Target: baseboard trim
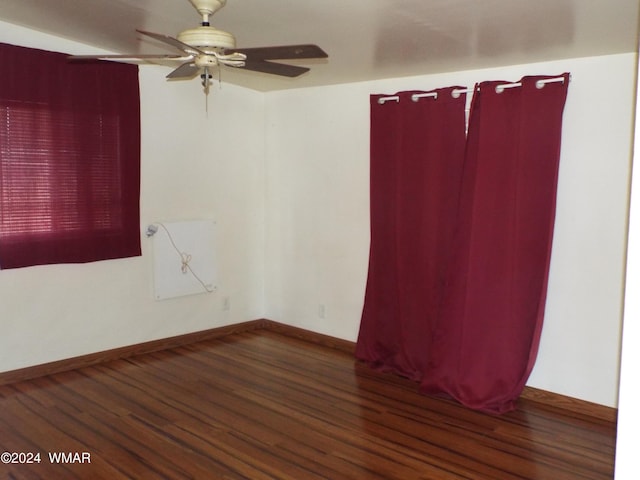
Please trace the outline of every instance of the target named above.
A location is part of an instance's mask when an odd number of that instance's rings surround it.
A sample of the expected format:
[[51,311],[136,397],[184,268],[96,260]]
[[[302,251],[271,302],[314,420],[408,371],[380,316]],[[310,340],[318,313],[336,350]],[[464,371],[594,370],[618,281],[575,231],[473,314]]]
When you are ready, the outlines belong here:
[[326,335],[314,332],[304,329],[284,324],[272,320],[264,319],[264,328],[286,336],[297,338],[308,342],[325,346],[351,354],[355,354],[355,343],[353,342]]
[[[264,329],[312,343],[335,349],[353,355],[355,351],[355,343],[345,340],[277,322],[269,319],[260,319],[142,343],[34,366],[0,373],[0,385],[4,385],[111,361],[172,348],[234,334]],[[617,409],[570,397],[526,386],[520,398],[576,414],[615,423],[617,419]]]
[[264,328],[265,321],[261,319],[252,321],[195,332],[103,351],[33,366],[0,373],[0,385],[4,385],[17,382],[94,365],[106,362],[177,347],[202,341],[218,338],[232,334],[256,330]]
[[525,386],[520,398],[567,411],[572,413],[602,420],[613,423],[617,422],[618,409],[614,408],[563,395],[539,389],[533,387]]
[[[574,398],[527,386],[522,393],[520,398],[576,414],[599,419],[615,423],[617,419],[617,409]],[[351,354],[355,353],[355,343],[321,334],[269,320],[264,320],[264,328],[309,342],[331,347]]]

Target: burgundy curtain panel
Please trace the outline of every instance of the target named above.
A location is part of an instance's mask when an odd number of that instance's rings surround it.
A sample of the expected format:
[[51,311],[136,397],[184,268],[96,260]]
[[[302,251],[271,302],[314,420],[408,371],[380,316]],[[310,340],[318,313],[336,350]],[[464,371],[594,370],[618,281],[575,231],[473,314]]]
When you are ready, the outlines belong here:
[[[473,99],[463,166],[458,168],[460,147],[450,136],[440,138],[443,143],[453,142],[433,153],[418,145],[413,164],[436,163],[425,176],[423,167],[403,174],[414,187],[408,188],[397,181],[397,171],[386,170],[382,179],[379,140],[371,139],[371,203],[372,229],[370,269],[357,352],[359,358],[380,369],[394,371],[420,381],[423,393],[448,395],[470,408],[498,414],[513,409],[532,370],[537,353],[543,321],[552,244],[563,111],[570,77],[565,73],[562,82],[537,84],[552,77],[524,77],[516,88],[495,89],[507,82],[485,82],[478,85]],[[390,149],[384,156],[398,155],[392,163],[402,165],[409,162],[405,156],[408,127],[404,124],[386,125],[386,130],[403,130],[401,148]],[[427,136],[442,134],[440,125],[422,124]],[[382,135],[373,124],[378,121],[372,110],[372,136]],[[419,226],[405,223],[420,217]],[[390,211],[390,200],[396,201],[394,211]],[[413,211],[412,220],[401,215]],[[378,210],[387,208],[382,218]],[[437,193],[430,190],[437,183]]]
[[455,99],[451,94],[453,88],[429,92],[438,96],[412,99],[413,95],[427,92],[404,92],[397,94],[398,99],[379,102],[383,95],[371,95],[370,179],[371,203],[371,236],[369,269],[362,320],[355,355],[377,368],[420,380],[427,365],[432,326],[430,322],[436,318],[441,288],[445,273],[443,259],[447,257],[454,229],[455,202],[449,200],[457,198],[465,146],[465,94]]

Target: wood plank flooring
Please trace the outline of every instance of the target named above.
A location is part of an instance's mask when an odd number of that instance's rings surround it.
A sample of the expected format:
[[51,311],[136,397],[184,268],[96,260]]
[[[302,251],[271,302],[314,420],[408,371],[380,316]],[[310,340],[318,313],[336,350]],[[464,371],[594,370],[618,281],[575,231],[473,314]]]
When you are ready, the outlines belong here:
[[[567,413],[523,399],[516,411],[498,417],[477,413],[449,401],[417,394],[415,383],[390,375],[374,372],[355,362],[349,354],[264,330],[248,332],[0,387],[0,452],[23,452],[15,461],[40,460],[33,463],[0,464],[0,479],[251,479],[306,479],[491,480],[529,479],[554,480],[613,478],[615,423]],[[66,463],[56,463],[55,454],[66,452]]]

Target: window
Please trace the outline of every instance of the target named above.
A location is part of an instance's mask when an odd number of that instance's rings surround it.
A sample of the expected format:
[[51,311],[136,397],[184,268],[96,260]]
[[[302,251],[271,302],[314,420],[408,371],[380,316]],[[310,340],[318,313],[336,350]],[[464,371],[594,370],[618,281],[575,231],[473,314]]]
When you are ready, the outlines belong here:
[[0,44],[0,62],[4,67],[0,82],[0,269],[52,263],[78,263],[140,255],[139,214],[140,157],[139,94],[137,66],[103,62],[84,64],[68,63],[66,55]]

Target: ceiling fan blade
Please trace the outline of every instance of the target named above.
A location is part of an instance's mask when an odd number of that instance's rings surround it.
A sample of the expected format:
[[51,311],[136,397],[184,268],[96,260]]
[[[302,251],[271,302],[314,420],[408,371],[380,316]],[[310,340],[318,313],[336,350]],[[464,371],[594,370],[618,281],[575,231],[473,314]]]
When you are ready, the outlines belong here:
[[316,45],[308,44],[302,45],[298,45],[276,46],[225,50],[225,54],[231,54],[236,52],[244,54],[251,60],[265,60],[288,59],[304,59],[327,58],[329,55]]
[[168,55],[154,54],[109,54],[107,55],[72,55],[67,58],[70,60],[76,61],[93,60],[133,60],[131,61],[140,60],[163,60],[180,59],[186,57],[179,55],[174,55],[166,54]]
[[205,53],[197,48],[184,43],[177,39],[167,35],[161,34],[140,30],[138,28],[137,32],[155,39],[159,41],[172,46],[190,55],[196,55]]
[[244,67],[238,67],[248,70],[288,77],[296,77],[310,70],[308,67],[304,67],[273,62],[262,60],[246,60]]
[[188,78],[192,78],[200,72],[200,68],[196,66],[194,62],[188,62],[181,65],[166,76],[166,78],[177,79]]

